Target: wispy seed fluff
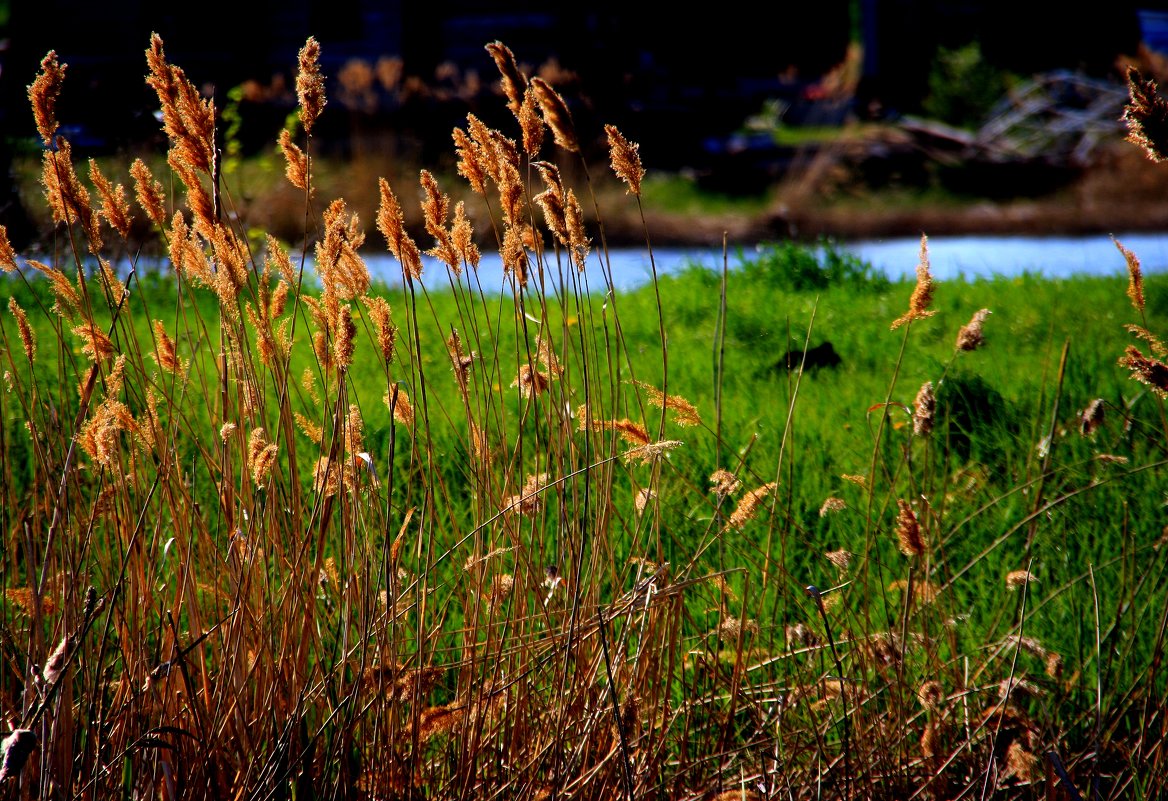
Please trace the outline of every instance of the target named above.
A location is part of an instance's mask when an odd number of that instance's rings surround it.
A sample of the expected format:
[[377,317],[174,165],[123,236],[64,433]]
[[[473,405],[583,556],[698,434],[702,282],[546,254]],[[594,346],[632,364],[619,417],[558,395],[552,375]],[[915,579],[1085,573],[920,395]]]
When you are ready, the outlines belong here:
[[533,78],[531,82],[542,111],[544,121],[553,133],[554,139],[557,145],[565,150],[578,153],[580,149],[571,115],[563,99],[547,82],[540,78]]
[[919,522],[908,501],[897,499],[899,512],[897,519],[896,533],[900,551],[907,556],[921,556],[925,551],[925,545],[921,533]]
[[298,55],[299,67],[296,79],[296,86],[300,109],[300,118],[306,133],[310,134],[315,123],[326,104],[324,85],[324,80],[319,68],[320,46],[315,37],[309,37]]
[[612,169],[617,176],[629,186],[628,191],[637,197],[641,197],[641,182],[645,174],[639,154],[639,144],[633,143],[626,139],[614,125],[605,125],[609,146]]
[[987,309],[982,309],[974,313],[969,323],[959,329],[956,341],[956,349],[963,351],[974,351],[984,344],[983,323],[991,312]]
[[1139,71],[1130,67],[1127,73],[1130,102],[1126,105],[1122,118],[1128,129],[1127,140],[1143,149],[1150,159],[1157,162],[1168,159],[1168,103],[1158,94],[1156,82],[1149,80],[1145,80]]
[[58,644],[54,650],[47,658],[43,670],[43,677],[46,683],[52,684],[59,680],[67,664],[69,648],[71,644],[70,639],[67,635]]
[[56,51],[49,51],[41,61],[41,70],[34,81],[28,88],[28,95],[33,111],[38,131],[45,145],[51,147],[58,125],[55,114],[56,100],[60,93],[67,66],[58,62]]
[[1141,264],[1136,255],[1125,247],[1113,237],[1113,242],[1124,258],[1129,272],[1129,285],[1127,294],[1136,310],[1142,313],[1145,307],[1145,300]]
[[913,423],[914,435],[920,437],[928,436],[932,431],[934,425],[936,402],[932,381],[923,383],[914,401]]
[[907,323],[912,321],[926,318],[936,313],[928,308],[931,302],[934,292],[933,278],[931,274],[927,248],[927,237],[922,233],[919,260],[916,270],[917,281],[910,299],[908,311],[892,323],[891,329],[894,330]]
[[165,201],[165,194],[161,183],[155,180],[153,175],[145,163],[139,158],[134,161],[130,168],[130,175],[134,180],[136,197],[140,205],[154,224],[161,228],[166,228],[168,218]]
[[21,342],[26,357],[30,363],[34,361],[37,347],[35,335],[28,322],[26,314],[13,297],[9,297],[8,308],[16,321]]
[[276,444],[268,442],[264,428],[256,428],[251,432],[248,442],[248,465],[252,475],[253,481],[257,487],[263,486],[266,482],[275,463],[278,448]]
[[756,516],[759,506],[778,486],[777,482],[771,482],[751,490],[744,494],[734,511],[730,516],[726,525],[727,529],[735,528],[740,529]]

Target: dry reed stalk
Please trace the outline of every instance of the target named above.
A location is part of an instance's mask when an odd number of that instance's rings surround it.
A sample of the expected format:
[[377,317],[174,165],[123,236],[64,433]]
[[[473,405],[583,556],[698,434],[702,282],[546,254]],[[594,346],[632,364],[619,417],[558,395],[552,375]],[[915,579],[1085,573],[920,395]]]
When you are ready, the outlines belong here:
[[761,504],[778,486],[777,482],[770,482],[745,493],[729,518],[725,527],[726,530],[744,528],[747,523],[754,519]]
[[645,171],[639,153],[639,144],[633,143],[626,139],[614,125],[605,125],[610,152],[611,165],[614,172],[628,187],[628,192],[639,198],[641,194],[641,182],[645,175]]
[[917,281],[910,299],[908,311],[892,323],[891,329],[894,330],[907,323],[916,320],[924,319],[937,313],[929,308],[935,289],[928,258],[927,243],[927,237],[922,234],[920,247],[919,262],[916,269]]
[[1152,161],[1160,162],[1168,158],[1168,101],[1159,95],[1155,81],[1145,79],[1137,69],[1128,67],[1127,77],[1130,100],[1125,107],[1122,119],[1126,124],[1128,129],[1127,140],[1142,149]]
[[974,313],[969,323],[960,328],[956,340],[956,349],[963,351],[974,351],[984,344],[983,324],[991,312],[987,309],[982,309]]

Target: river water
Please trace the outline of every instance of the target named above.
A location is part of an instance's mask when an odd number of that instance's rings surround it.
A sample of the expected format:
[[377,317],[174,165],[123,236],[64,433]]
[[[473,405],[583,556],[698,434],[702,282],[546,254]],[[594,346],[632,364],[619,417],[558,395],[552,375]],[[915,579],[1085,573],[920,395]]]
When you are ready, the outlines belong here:
[[[936,236],[929,239],[929,257],[934,278],[941,279],[991,277],[997,275],[1012,276],[1030,272],[1053,278],[1064,278],[1076,275],[1125,275],[1126,263],[1109,236],[1057,237],[985,236]],[[611,249],[607,267],[596,252],[591,253],[581,288],[601,291],[607,286],[606,275],[611,268],[612,284],[619,290],[633,289],[650,281],[651,263],[645,249]],[[842,243],[842,247],[866,260],[893,279],[913,276],[918,260],[920,238],[893,238]],[[724,259],[720,250],[693,248],[662,248],[653,250],[658,275],[674,274],[693,262],[720,271]],[[1118,234],[1116,238],[1139,257],[1145,272],[1168,271],[1168,234]],[[477,275],[484,290],[492,291],[505,287],[499,256],[485,253]],[[400,265],[387,254],[366,257],[373,277],[400,284]],[[427,258],[423,281],[431,290],[448,286],[445,267]],[[728,261],[731,271],[743,256],[749,258],[755,246],[731,247]],[[545,278],[553,284],[561,284],[561,270],[553,265]],[[565,280],[573,280],[566,263],[562,272]]]

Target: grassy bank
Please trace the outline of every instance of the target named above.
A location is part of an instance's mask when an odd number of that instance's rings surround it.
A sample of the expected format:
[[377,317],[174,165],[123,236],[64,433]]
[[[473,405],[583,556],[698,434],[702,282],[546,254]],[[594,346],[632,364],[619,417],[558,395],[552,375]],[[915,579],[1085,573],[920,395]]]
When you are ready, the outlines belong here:
[[[1161,556],[1166,422],[1160,398],[1116,363],[1132,339],[1124,323],[1165,330],[1168,281],[1150,276],[1130,301],[1122,279],[1013,279],[932,285],[923,248],[917,284],[891,283],[846,256],[782,247],[725,275],[696,268],[627,294],[582,289],[573,260],[604,258],[602,230],[582,222],[588,182],[569,190],[547,160],[572,161],[574,129],[555,96],[517,74],[504,50],[495,51],[524,123],[522,147],[470,122],[459,156],[474,193],[455,214],[423,175],[426,228],[448,258],[449,290],[427,290],[415,280],[416,252],[390,184],[380,186],[376,226],[407,274],[401,287],[373,286],[360,256],[364,224],[311,191],[311,138],[287,151],[310,220],[320,281],[301,272],[302,254],[238,228],[216,202],[205,111],[154,43],[150,69],[172,138],[172,160],[188,210],[164,214],[139,170],[140,209],[169,243],[173,272],[77,270],[86,250],[137,252],[133,225],[121,226],[115,190],[101,210],[74,184],[66,146],[45,156],[49,201],[62,217],[52,266],[16,262],[2,286],[4,363],[0,705],[9,727],[1,789],[26,794],[162,797],[597,798],[1029,797],[1068,791],[1153,798],[1163,791],[1165,563]],[[504,288],[479,286],[463,220],[496,233],[509,272]],[[640,207],[636,149],[611,130],[614,165]],[[311,42],[301,63],[305,129],[319,110]],[[1158,389],[1168,366],[1128,355]],[[794,349],[807,352],[803,370],[787,368]]]

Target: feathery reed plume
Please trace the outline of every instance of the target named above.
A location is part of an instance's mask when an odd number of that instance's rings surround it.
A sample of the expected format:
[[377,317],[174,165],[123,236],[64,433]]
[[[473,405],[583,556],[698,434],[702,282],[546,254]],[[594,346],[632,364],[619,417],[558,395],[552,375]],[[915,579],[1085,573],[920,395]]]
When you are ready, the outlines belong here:
[[531,163],[539,172],[546,187],[545,191],[533,197],[533,201],[539,206],[543,214],[546,225],[556,239],[565,247],[570,247],[565,212],[566,197],[559,169],[548,162],[539,161]]
[[742,482],[732,473],[723,469],[718,469],[709,476],[709,481],[712,486],[711,490],[718,498],[724,498],[734,494],[741,488]]
[[481,253],[473,238],[473,228],[466,215],[464,202],[460,201],[456,203],[451,230],[451,237],[454,248],[463,262],[470,265],[473,269],[477,270],[481,257]]
[[[36,609],[36,596],[33,590],[27,587],[17,587],[5,590],[4,595],[7,600],[20,609],[23,614],[28,617],[34,617]],[[45,614],[53,614],[56,610],[56,602],[50,597],[43,595],[40,599],[41,610]]]
[[405,427],[412,429],[415,421],[415,413],[410,403],[408,396],[404,389],[399,389],[396,394],[396,399],[392,392],[387,392],[383,398],[384,403],[391,408],[394,418]]
[[352,315],[350,307],[346,304],[339,307],[334,324],[335,331],[334,346],[334,363],[339,373],[345,373],[351,365],[355,348],[355,338],[357,331]]
[[846,504],[843,499],[836,497],[828,497],[823,503],[819,511],[819,517],[825,517],[829,514],[842,511],[846,508]]
[[[934,584],[926,579],[920,579],[912,584],[913,596],[913,600],[920,604],[928,604],[933,602],[940,593],[940,589]],[[907,591],[909,587],[909,582],[905,579],[900,579],[890,583],[888,587],[889,591],[897,591],[903,593]]]
[[920,389],[914,401],[913,424],[914,436],[922,437],[927,436],[932,432],[935,418],[936,402],[933,383],[929,381],[924,383]]
[[341,467],[327,456],[323,456],[318,459],[313,471],[313,479],[312,483],[313,491],[325,498],[334,496],[339,493],[341,485]]
[[637,460],[642,464],[650,464],[659,459],[678,447],[683,446],[684,442],[677,440],[660,440],[635,447],[623,455],[627,462]]
[[520,116],[520,111],[528,85],[526,78],[519,69],[512,51],[500,41],[495,41],[485,46],[495,63],[501,75],[501,84],[508,101],[508,107],[516,117]]
[[9,272],[16,270],[18,266],[16,259],[17,257],[8,237],[6,226],[0,225],[0,271]]
[[156,180],[146,164],[139,157],[131,165],[129,172],[134,181],[136,198],[140,206],[155,225],[165,229],[168,216],[166,210],[165,194],[161,183]]
[[837,568],[841,575],[846,574],[850,567],[853,556],[852,552],[842,549],[827,552],[824,557],[833,565]]
[[615,174],[629,186],[628,191],[639,198],[641,194],[641,182],[645,175],[645,170],[642,164],[639,153],[639,144],[629,142],[614,125],[608,124],[605,128],[609,144],[611,165]]
[[615,420],[607,420],[593,419],[589,425],[586,406],[580,406],[577,411],[578,425],[578,430],[582,432],[590,430],[596,433],[610,431],[617,433],[622,440],[634,446],[648,446],[652,441],[646,429],[641,425],[627,419]]
[[357,213],[349,214],[344,200],[339,198],[329,204],[321,219],[325,235],[316,245],[316,268],[321,277],[325,302],[331,314],[335,315],[336,311],[333,305],[335,298],[352,300],[367,292],[371,282],[369,270],[357,251],[364,244],[364,236]]
[[555,143],[561,148],[570,152],[579,153],[580,149],[570,112],[562,97],[542,78],[532,78],[531,83],[540,105],[545,124],[552,131]]
[[435,240],[435,247],[425,252],[429,255],[445,263],[454,273],[457,278],[461,273],[461,257],[454,245],[451,233],[446,227],[446,220],[449,214],[450,198],[441,192],[436,180],[428,170],[420,170],[420,181],[424,194],[421,206],[426,230]]
[[590,247],[590,241],[585,233],[583,214],[580,204],[573,190],[568,189],[564,209],[572,258],[580,272],[584,271]]
[[543,502],[539,494],[549,480],[549,474],[545,473],[528,475],[520,493],[505,498],[501,506],[501,511],[516,513],[529,518],[534,518],[540,513],[543,507]]
[[1105,416],[1105,401],[1101,398],[1096,398],[1080,413],[1079,420],[1079,426],[1080,434],[1085,437],[1090,436],[1104,422]]
[[1163,398],[1168,398],[1168,365],[1153,357],[1149,356],[1145,357],[1139,349],[1134,346],[1129,345],[1126,349],[1125,355],[1119,359],[1118,363],[1132,372],[1131,378],[1145,384],[1156,394]]
[[1153,354],[1160,358],[1168,357],[1168,348],[1162,340],[1147,329],[1141,326],[1132,324],[1127,324],[1123,327],[1131,334],[1142,340],[1146,341],[1149,345]]
[[202,99],[194,86],[186,77],[182,69],[167,63],[161,37],[154,32],[146,53],[149,72],[145,82],[155,90],[160,103],[164,129],[171,142],[171,152],[169,160],[188,189],[192,189],[192,175],[183,176],[181,168],[186,167],[211,175],[214,158],[214,107],[210,101]]
[[272,235],[266,233],[265,238],[266,245],[265,250],[265,270],[278,272],[285,283],[295,286],[298,282],[298,274],[287,252]]
[[551,378],[546,374],[529,364],[523,364],[519,367],[517,375],[510,386],[519,388],[521,397],[529,398],[536,397],[549,389]]
[[639,515],[643,513],[649,502],[657,497],[657,493],[649,488],[643,488],[637,492],[634,498],[634,506],[635,512]]
[[1143,149],[1151,160],[1158,162],[1168,159],[1168,101],[1159,95],[1157,84],[1152,80],[1146,80],[1137,69],[1129,67],[1127,74],[1128,87],[1130,99],[1121,118],[1126,123],[1128,130],[1127,141],[1132,143]]
[[534,90],[527,86],[517,116],[522,133],[522,139],[524,150],[530,158],[536,158],[543,145],[545,128],[538,110],[538,104]]
[[102,214],[123,239],[128,239],[132,219],[125,189],[121,184],[113,185],[101,171],[96,161],[92,157],[89,161],[90,178],[101,200]]
[[309,440],[315,444],[320,445],[323,440],[323,430],[321,426],[315,423],[297,411],[294,415],[294,420],[297,426],[300,430]]
[[487,170],[485,164],[485,155],[481,146],[470,137],[462,129],[455,127],[452,132],[458,158],[457,167],[458,173],[467,180],[474,192],[482,196],[486,196],[486,188]]
[[420,252],[413,240],[405,230],[403,213],[396,197],[385,179],[379,177],[380,202],[377,219],[377,227],[385,239],[389,250],[401,264],[406,277],[415,280],[421,279],[422,265]]
[[896,528],[896,534],[900,551],[907,556],[921,556],[925,551],[925,545],[917,517],[909,503],[902,499],[897,499],[898,513]]
[[264,428],[254,428],[248,438],[248,466],[254,483],[257,488],[263,487],[267,481],[275,464],[278,447],[275,443],[269,443]]
[[753,635],[757,634],[760,630],[757,621],[752,619],[744,620],[734,617],[726,617],[719,626],[717,631],[719,638],[726,642],[736,642],[742,634]]
[[169,237],[169,254],[172,265],[178,275],[198,286],[214,287],[216,279],[210,268],[204,251],[197,238],[197,234],[188,227],[182,212],[178,211],[174,216]]
[[448,352],[452,365],[452,371],[455,375],[461,391],[465,394],[469,378],[469,372],[477,357],[476,353],[467,354],[464,350],[462,342],[457,330],[453,330],[446,343]]
[[842,479],[861,487],[867,487],[867,478],[865,475],[853,474],[841,474]]
[[222,425],[219,431],[219,436],[222,442],[226,443],[237,429],[236,423],[227,422]]
[[15,319],[17,324],[19,337],[26,357],[31,364],[35,359],[37,345],[35,335],[28,322],[26,314],[16,301],[15,297],[10,297],[8,303],[8,309]]
[[426,708],[421,712],[418,723],[419,742],[426,743],[439,736],[453,732],[462,724],[466,711],[465,706],[460,702],[456,701],[446,705]]
[[676,395],[666,395],[650,383],[634,380],[630,382],[645,390],[647,400],[651,405],[673,411],[675,423],[682,427],[701,425],[701,419],[696,407],[686,399]]
[[1008,572],[1005,578],[1005,584],[1008,589],[1015,590],[1026,586],[1033,582],[1037,582],[1037,578],[1028,570],[1017,570]]
[[1063,669],[1063,657],[1058,652],[1049,651],[1044,660],[1044,672],[1052,678],[1057,679],[1061,677]]
[[917,281],[910,299],[908,311],[892,323],[891,329],[894,330],[911,321],[927,318],[937,312],[928,308],[934,293],[934,287],[933,278],[930,272],[927,248],[927,237],[922,233],[919,260],[916,270]]
[[73,334],[80,337],[84,343],[82,353],[88,356],[94,363],[99,363],[111,357],[114,353],[114,345],[106,333],[93,322],[88,321],[72,328]]
[[78,442],[86,454],[96,463],[106,468],[114,468],[119,454],[120,434],[124,431],[136,431],[137,425],[128,409],[123,403],[108,397],[95,409],[93,414],[82,427],[79,433]]
[[1143,313],[1145,308],[1145,300],[1141,265],[1137,256],[1131,251],[1126,248],[1117,240],[1112,237],[1113,242],[1124,258],[1129,272],[1129,285],[1127,294],[1136,310]]
[[384,298],[365,295],[361,299],[368,311],[375,328],[377,344],[385,363],[388,364],[394,357],[397,329],[392,321],[390,304]]
[[1022,784],[1032,784],[1042,781],[1045,776],[1040,758],[1035,754],[1027,749],[1020,740],[1014,740],[1008,748],[1006,753],[1005,768],[1002,775],[1003,778],[1014,777]]
[[917,695],[919,701],[924,708],[935,713],[945,699],[945,693],[940,683],[935,680],[928,680],[922,684],[918,690]]
[[296,78],[296,87],[300,109],[300,118],[306,134],[311,135],[312,129],[326,104],[324,80],[319,68],[320,46],[315,37],[309,37],[299,52],[298,57],[299,66]]
[[770,482],[746,492],[740,500],[727,522],[725,529],[741,529],[756,516],[759,506],[778,486],[777,482]]
[[63,673],[67,663],[71,641],[70,637],[64,636],[46,660],[42,673],[45,683],[52,684],[57,682]]
[[55,134],[58,128],[55,112],[56,101],[61,91],[67,66],[59,62],[55,51],[49,51],[41,61],[41,69],[32,84],[28,86],[28,97],[32,106],[38,132],[46,147],[52,147]]
[[974,351],[984,344],[983,323],[991,312],[987,309],[982,309],[974,313],[969,323],[960,328],[956,340],[956,349],[963,351]]
[[0,742],[0,786],[6,779],[18,777],[28,758],[36,749],[38,742],[37,736],[29,729],[16,728]]
[[58,137],[57,150],[47,150],[43,153],[42,182],[46,201],[51,210],[54,223],[72,224],[80,222],[88,243],[89,251],[95,255],[100,252],[102,244],[96,218],[92,210],[89,193],[77,177],[71,158],[71,146],[66,139]]
[[291,184],[302,191],[311,191],[310,169],[307,155],[293,140],[291,132],[286,128],[281,130],[278,139],[278,144],[284,156],[286,163],[286,176]]

